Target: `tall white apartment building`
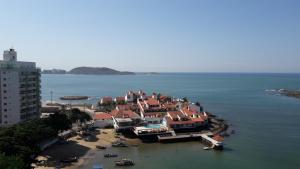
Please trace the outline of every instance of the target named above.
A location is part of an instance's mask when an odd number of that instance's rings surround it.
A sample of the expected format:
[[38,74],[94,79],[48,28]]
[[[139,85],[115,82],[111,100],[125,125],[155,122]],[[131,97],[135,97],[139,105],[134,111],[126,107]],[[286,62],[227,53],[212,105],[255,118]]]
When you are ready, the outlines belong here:
[[27,62],[17,61],[17,53],[13,48],[8,50],[4,51],[3,58],[0,62],[0,127],[3,127],[15,124],[24,121],[40,117],[40,109],[41,105],[40,100],[40,69],[35,66],[37,65],[33,62]]

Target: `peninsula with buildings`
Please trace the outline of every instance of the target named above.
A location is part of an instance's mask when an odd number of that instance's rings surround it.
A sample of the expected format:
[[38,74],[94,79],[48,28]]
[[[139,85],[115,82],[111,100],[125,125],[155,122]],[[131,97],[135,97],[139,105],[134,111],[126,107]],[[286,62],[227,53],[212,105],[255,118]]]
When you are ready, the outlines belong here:
[[[47,163],[53,164],[66,159],[71,159],[75,161],[74,165],[81,165],[86,157],[80,155],[84,154],[75,152],[64,155],[66,150],[75,149],[74,143],[90,148],[90,151],[98,150],[103,152],[105,159],[112,157],[118,157],[118,154],[111,154],[107,153],[119,148],[139,148],[139,145],[147,143],[157,144],[164,143],[188,142],[189,141],[199,142],[199,146],[204,145],[203,151],[212,149],[219,150],[223,150],[224,146],[224,138],[234,133],[234,129],[229,131],[229,126],[227,122],[210,112],[206,111],[202,105],[198,102],[194,103],[185,98],[177,98],[156,92],[148,94],[141,90],[137,91],[128,91],[125,95],[116,97],[104,96],[94,105],[79,104],[61,103],[46,103],[42,108],[42,118],[46,119],[57,113],[63,113],[67,110],[89,114],[91,119],[82,123],[73,124],[73,127],[58,134],[59,140],[68,140],[69,144],[49,146],[54,143],[48,144],[49,148],[40,154],[37,158],[38,161],[47,161]],[[123,164],[127,159],[119,161],[115,165]],[[130,159],[129,165],[134,165],[134,159]],[[47,156],[56,157],[51,159]],[[34,165],[43,165],[39,163]]]
[[[108,96],[102,98],[95,109],[95,113],[94,115],[96,118],[94,124],[97,127],[107,127],[104,125],[109,125],[113,126],[116,132],[133,134],[144,141],[157,142],[171,142],[193,140],[199,140],[203,139],[211,143],[212,148],[219,149],[223,149],[223,146],[221,137],[229,126],[224,121],[224,120],[217,118],[212,113],[206,112],[199,102],[195,103],[191,102],[186,98],[182,99],[154,92],[150,95],[148,95],[141,90],[136,92],[132,91],[128,91],[125,96],[121,96],[114,98]],[[110,123],[104,120],[104,117],[109,117]]]

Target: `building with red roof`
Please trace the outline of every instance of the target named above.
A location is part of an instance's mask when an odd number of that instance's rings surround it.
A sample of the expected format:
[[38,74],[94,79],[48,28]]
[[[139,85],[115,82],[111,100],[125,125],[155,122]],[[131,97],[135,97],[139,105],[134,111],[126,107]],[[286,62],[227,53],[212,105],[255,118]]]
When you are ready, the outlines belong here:
[[125,104],[126,102],[125,101],[125,97],[123,96],[119,96],[114,99],[114,100],[116,103],[117,104]]
[[137,102],[140,109],[140,113],[142,118],[148,123],[153,124],[153,123],[155,124],[162,123],[162,120],[166,113],[166,109],[167,110],[158,100],[151,97],[149,97],[149,98],[145,100],[139,99],[138,102]]
[[112,127],[113,125],[113,119],[111,115],[107,113],[101,112],[97,112],[93,115],[94,125],[95,127],[104,128],[108,127]]
[[103,105],[108,105],[112,104],[113,100],[112,97],[102,97],[100,101],[100,104]]
[[133,129],[133,127],[141,123],[141,119],[139,115],[131,110],[119,110],[115,109],[110,112],[112,113],[110,113],[113,119],[113,124],[116,131],[121,131]]
[[181,111],[169,111],[163,120],[163,124],[164,124],[169,127],[175,129],[173,130],[177,130],[198,129],[203,126],[206,125],[205,120],[200,117],[192,117],[186,114]]

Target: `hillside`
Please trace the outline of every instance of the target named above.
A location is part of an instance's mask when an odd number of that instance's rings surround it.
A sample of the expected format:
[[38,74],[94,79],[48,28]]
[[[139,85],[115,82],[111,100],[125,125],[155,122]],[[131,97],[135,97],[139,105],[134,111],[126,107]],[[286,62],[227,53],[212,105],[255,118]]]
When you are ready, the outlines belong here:
[[132,75],[136,74],[134,72],[120,71],[119,71],[112,69],[104,67],[78,67],[73,69],[68,72],[70,74],[85,74],[102,75]]

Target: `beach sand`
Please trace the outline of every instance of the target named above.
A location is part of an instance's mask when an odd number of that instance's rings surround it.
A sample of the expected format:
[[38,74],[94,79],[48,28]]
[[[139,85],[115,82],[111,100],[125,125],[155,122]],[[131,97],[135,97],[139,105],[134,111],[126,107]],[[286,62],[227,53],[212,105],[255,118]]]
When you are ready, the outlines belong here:
[[[96,136],[90,141],[86,141],[83,139],[78,139],[81,137],[77,136],[73,137],[69,139],[67,144],[58,144],[54,145],[47,149],[43,152],[36,158],[39,160],[46,160],[47,162],[47,166],[35,166],[36,169],[52,169],[60,165],[61,169],[62,168],[69,169],[76,169],[83,165],[84,162],[87,157],[87,154],[97,149],[96,146],[99,145],[109,147],[107,148],[111,147],[111,143],[120,140],[120,139],[125,141],[130,145],[142,144],[140,143],[142,142],[138,139],[131,139],[125,138],[121,135],[120,138],[115,138],[115,133],[114,129],[100,129],[93,132],[93,136]],[[61,166],[58,161],[70,158],[74,158],[72,157],[77,157],[79,158],[78,162],[72,163],[69,165]]]

